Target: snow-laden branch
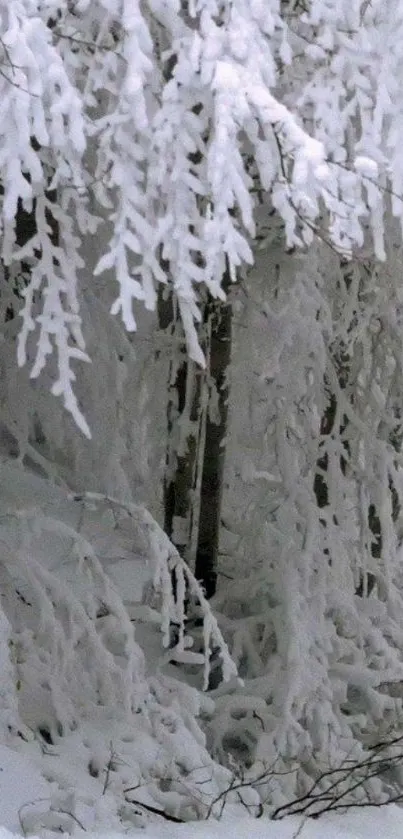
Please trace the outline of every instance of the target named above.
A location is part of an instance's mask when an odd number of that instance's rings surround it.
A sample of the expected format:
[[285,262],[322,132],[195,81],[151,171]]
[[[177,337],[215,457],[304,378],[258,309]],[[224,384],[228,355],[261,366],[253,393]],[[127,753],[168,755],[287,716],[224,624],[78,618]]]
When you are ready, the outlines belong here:
[[[403,218],[403,160],[400,141],[403,110],[402,77],[403,4],[388,0],[375,12],[371,3],[362,15],[362,4],[319,0],[291,15],[277,4],[226,0],[220,6],[201,0],[185,12],[174,2],[126,0],[118,5],[105,0],[75,4],[18,0],[13,5],[2,0],[0,32],[0,90],[1,94],[0,175],[2,187],[3,261],[10,266],[27,256],[32,281],[26,292],[19,360],[23,363],[29,347],[40,341],[35,376],[55,352],[60,373],[54,387],[84,432],[89,430],[73,391],[74,360],[86,358],[80,330],[77,275],[90,279],[78,253],[97,227],[99,212],[105,224],[97,248],[96,275],[104,272],[119,285],[111,313],[120,314],[127,330],[136,329],[135,307],[137,300],[154,309],[158,283],[170,283],[175,290],[191,357],[202,365],[204,361],[198,338],[200,290],[205,286],[213,296],[223,298],[222,280],[227,267],[234,281],[241,265],[253,263],[252,241],[256,233],[256,191],[281,219],[288,247],[311,245],[320,224],[332,246],[348,255],[362,246],[369,226],[376,255],[384,259],[384,211],[389,195],[395,216]],[[22,239],[17,220],[23,210],[33,218]],[[53,233],[49,217],[57,218],[58,250],[50,253]],[[54,207],[43,208],[49,188],[56,190]]]
[[[170,643],[170,627],[171,621],[179,625],[179,639],[176,653],[184,653],[184,642],[186,615],[185,602],[188,594],[192,595],[199,605],[203,621],[204,663],[204,689],[207,689],[210,670],[210,656],[213,644],[218,649],[222,665],[223,680],[226,682],[237,676],[237,669],[231,657],[226,643],[208,602],[205,597],[201,586],[188,566],[152,515],[143,506],[125,503],[108,496],[92,492],[87,492],[82,495],[73,497],[78,500],[97,502],[125,510],[134,521],[137,527],[146,534],[149,544],[149,554],[153,569],[154,585],[161,594],[161,628],[164,646],[168,647]],[[176,660],[181,660],[177,655]]]

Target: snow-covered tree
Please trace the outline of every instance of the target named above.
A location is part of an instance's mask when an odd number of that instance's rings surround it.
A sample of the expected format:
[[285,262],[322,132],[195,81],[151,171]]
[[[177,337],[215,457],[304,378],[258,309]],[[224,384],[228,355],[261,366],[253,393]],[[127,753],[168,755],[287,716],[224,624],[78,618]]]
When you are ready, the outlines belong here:
[[[203,315],[213,300],[224,301],[227,281],[243,280],[233,313],[239,328],[235,342],[228,500],[239,499],[239,476],[252,487],[252,499],[243,497],[243,552],[234,568],[243,585],[222,603],[239,668],[256,682],[245,687],[245,707],[222,697],[222,727],[212,729],[213,744],[221,758],[247,738],[248,762],[267,764],[276,750],[286,763],[296,757],[308,775],[315,771],[312,755],[335,760],[384,719],[394,723],[399,704],[391,700],[386,686],[401,679],[398,565],[401,413],[400,345],[401,291],[394,249],[403,215],[403,155],[400,141],[403,106],[403,3],[399,0],[188,0],[0,0],[0,142],[1,294],[3,330],[1,424],[16,444],[20,460],[81,490],[89,486],[129,504],[137,491],[157,508],[162,498],[145,489],[152,467],[159,478],[165,445],[151,451],[150,438],[164,423],[165,399],[157,400],[172,360],[171,375],[179,370],[174,336],[159,335],[147,356],[144,307],[153,312],[159,298],[172,296],[193,372],[205,366]],[[175,583],[179,603],[173,603],[169,577],[162,579],[164,628],[177,607],[181,628],[186,585],[180,574]],[[52,584],[37,565],[30,575],[34,593],[53,627]],[[61,400],[84,435],[94,437],[91,450],[75,436],[41,389],[42,384]],[[246,423],[249,406],[261,446],[247,462],[252,435],[233,418]],[[292,252],[285,273],[272,253],[278,244]],[[206,606],[204,640],[208,652],[214,620]],[[62,615],[83,614],[67,595],[62,602]],[[244,331],[242,294],[255,306]],[[197,414],[214,410],[196,393]],[[82,559],[78,523],[70,535]],[[139,328],[139,340],[128,341],[117,315],[129,333]],[[228,528],[239,534],[239,516],[232,515]],[[250,585],[244,586],[245,566],[252,571]],[[28,549],[25,541],[19,562],[22,569]],[[248,619],[233,625],[238,610]],[[16,343],[20,374],[13,366]],[[31,531],[24,518],[21,538]],[[91,362],[90,373],[76,362]]]
[[[401,304],[400,251],[391,246],[386,265],[345,261],[320,246],[302,257],[286,256],[277,242],[269,250],[261,253],[252,276],[242,282],[236,309],[227,481],[229,486],[225,501],[222,570],[227,578],[216,600],[237,663],[246,682],[240,696],[224,696],[220,690],[219,714],[211,726],[216,750],[222,760],[227,749],[252,768],[252,775],[259,774],[264,766],[299,767],[294,777],[296,792],[326,764],[339,766],[344,756],[402,722],[401,461]],[[267,785],[268,793],[276,795],[276,781]],[[278,781],[289,791],[290,777]]]

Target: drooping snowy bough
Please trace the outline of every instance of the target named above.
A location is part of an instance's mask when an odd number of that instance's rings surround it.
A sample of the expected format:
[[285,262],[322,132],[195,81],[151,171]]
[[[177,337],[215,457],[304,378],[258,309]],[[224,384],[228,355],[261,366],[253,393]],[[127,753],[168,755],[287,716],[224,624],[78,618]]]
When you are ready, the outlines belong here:
[[[205,747],[205,738],[196,720],[204,704],[196,690],[175,682],[163,666],[165,661],[158,651],[158,628],[162,629],[167,647],[170,621],[180,623],[179,641],[173,655],[177,662],[185,648],[184,608],[179,595],[185,592],[182,578],[200,601],[204,622],[205,654],[194,657],[208,679],[210,643],[221,650],[224,678],[237,674],[224,640],[198,585],[153,518],[140,507],[126,505],[95,493],[71,496],[12,464],[2,461],[1,516],[0,520],[2,598],[1,625],[2,687],[0,697],[0,738],[26,751],[25,741],[31,741],[30,754],[40,765],[45,776],[57,783],[58,795],[74,793],[73,819],[85,805],[98,806],[106,793],[112,821],[141,824],[148,810],[141,810],[141,801],[180,819],[204,817],[216,797],[230,785],[230,774],[212,761]],[[142,588],[148,578],[160,596],[161,612],[142,606]],[[174,601],[171,574],[177,579]],[[252,805],[258,800],[251,794],[245,800]],[[131,804],[132,799],[140,800],[139,808]]]
[[402,217],[403,162],[400,147],[402,3],[316,1],[309,4],[198,0],[190,3],[99,0],[17,0],[12,4],[1,1],[1,178],[2,258],[25,300],[19,343],[19,364],[34,358],[30,374],[35,378],[55,354],[52,391],[61,397],[84,433],[90,432],[73,390],[75,360],[88,360],[83,340],[77,280],[84,266],[82,245],[102,230],[102,246],[95,274],[108,271],[119,286],[112,313],[120,313],[128,331],[135,329],[134,301],[155,307],[157,283],[171,282],[175,288],[191,357],[204,363],[194,324],[199,319],[198,290],[202,284],[219,298],[226,262],[234,281],[241,264],[254,261],[249,239],[255,237],[255,210],[259,197],[283,219],[287,246],[311,244],[321,215],[320,229],[335,247],[348,254],[363,245],[366,226],[371,227],[376,256],[384,258],[384,195],[390,196],[394,215]]

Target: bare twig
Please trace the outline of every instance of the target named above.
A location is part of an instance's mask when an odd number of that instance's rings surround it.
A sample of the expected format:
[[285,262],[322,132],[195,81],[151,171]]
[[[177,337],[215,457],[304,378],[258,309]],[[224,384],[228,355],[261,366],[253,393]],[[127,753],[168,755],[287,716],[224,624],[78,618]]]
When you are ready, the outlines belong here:
[[81,821],[75,814],[68,810],[65,810],[61,808],[56,808],[58,809],[53,812],[59,812],[64,814],[67,815],[72,818],[75,823],[85,832],[87,832],[87,830],[83,823]]
[[[348,800],[356,790],[361,789],[365,790],[366,783],[372,779],[380,776],[384,770],[401,765],[403,748],[403,737],[399,736],[389,741],[381,741],[372,748],[370,756],[360,761],[347,760],[340,767],[323,772],[312,784],[304,794],[287,803],[275,809],[272,815],[272,819],[281,819],[286,816],[291,815],[318,816],[326,812],[341,810],[355,806],[381,806],[388,803],[403,801],[403,790],[398,790],[388,795],[386,801],[364,801]],[[383,753],[399,746],[399,751],[393,755]],[[323,785],[328,780],[332,782],[323,790]]]
[[110,775],[113,765],[116,761],[117,754],[114,752],[112,740],[110,743],[110,756],[106,767],[105,774],[105,778],[102,793],[104,796],[109,786]]

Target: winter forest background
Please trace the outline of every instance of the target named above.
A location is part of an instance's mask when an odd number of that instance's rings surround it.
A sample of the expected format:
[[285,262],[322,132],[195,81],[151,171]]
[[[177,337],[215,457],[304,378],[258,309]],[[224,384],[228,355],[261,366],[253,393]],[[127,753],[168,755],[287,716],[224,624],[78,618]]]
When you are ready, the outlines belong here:
[[0,544],[0,740],[35,763],[47,790],[21,816],[22,831],[74,830],[107,817],[111,826],[141,826],[150,812],[181,820],[205,818],[233,799],[258,815],[263,804],[273,815],[298,798],[315,811],[317,794],[337,804],[394,800],[403,790],[400,747],[403,730],[403,298],[402,265],[403,175],[403,1],[393,0],[0,0],[0,205],[1,209]]

